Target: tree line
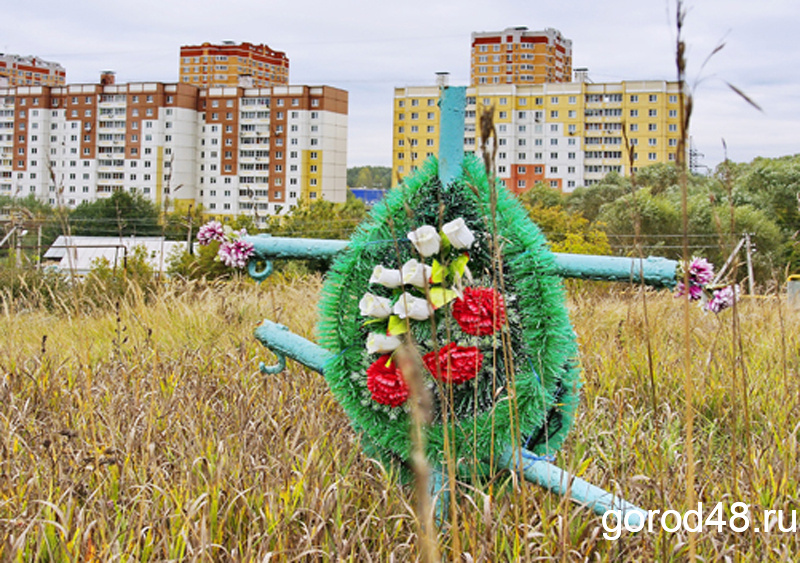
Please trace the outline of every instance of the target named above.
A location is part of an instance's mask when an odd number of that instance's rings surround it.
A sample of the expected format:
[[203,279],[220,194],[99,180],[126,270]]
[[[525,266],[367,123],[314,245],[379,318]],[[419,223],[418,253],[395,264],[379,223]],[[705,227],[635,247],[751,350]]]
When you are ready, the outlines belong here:
[[[749,233],[756,249],[753,257],[757,278],[761,283],[800,271],[800,207],[800,155],[777,158],[758,158],[749,163],[724,162],[710,176],[690,175],[688,190],[689,249],[720,266],[744,233]],[[672,165],[658,164],[640,169],[632,178],[609,173],[600,183],[564,194],[540,184],[520,196],[532,219],[541,227],[557,252],[627,255],[656,255],[677,259],[682,255],[682,216],[677,169]],[[55,209],[32,198],[20,199],[0,198],[0,209],[25,209],[29,224],[42,223],[44,247],[67,229],[74,235],[119,236],[163,236],[175,240],[186,240],[190,223],[195,231],[203,221],[203,210],[196,206],[191,213],[167,213],[139,194],[116,192],[109,198],[81,204],[72,210]],[[347,238],[369,212],[364,203],[350,196],[345,203],[303,202],[288,215],[269,217],[264,229],[258,229],[251,218],[243,215],[232,220],[232,226],[255,233],[261,230],[279,236],[338,239]],[[389,186],[389,169],[385,167],[359,167],[348,169],[348,184]],[[178,273],[200,275],[225,274],[225,270],[201,253],[193,257],[186,256],[176,263]],[[36,234],[29,230],[24,244],[30,247]],[[324,269],[324,264],[306,264],[313,269]],[[8,253],[8,244],[0,252]]]

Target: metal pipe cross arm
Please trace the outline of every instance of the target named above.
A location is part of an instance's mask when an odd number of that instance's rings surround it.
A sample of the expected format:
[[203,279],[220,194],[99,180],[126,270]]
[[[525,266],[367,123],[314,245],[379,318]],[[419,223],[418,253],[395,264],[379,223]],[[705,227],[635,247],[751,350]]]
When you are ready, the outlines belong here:
[[[555,273],[562,277],[603,281],[643,283],[652,287],[674,288],[679,262],[659,257],[650,257],[642,259],[625,257],[554,253],[555,261]],[[349,240],[312,239],[281,237],[273,237],[269,235],[257,235],[244,238],[254,246],[254,256],[248,264],[248,271],[253,278],[260,282],[267,278],[272,272],[271,259],[330,259],[348,247]],[[258,261],[267,263],[266,269],[258,270]]]

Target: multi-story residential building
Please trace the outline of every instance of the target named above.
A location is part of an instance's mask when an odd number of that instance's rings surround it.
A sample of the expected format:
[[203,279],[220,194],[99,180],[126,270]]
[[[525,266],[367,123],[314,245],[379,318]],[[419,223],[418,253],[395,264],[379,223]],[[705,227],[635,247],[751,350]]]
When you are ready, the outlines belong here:
[[0,88],[0,195],[25,196],[31,194],[48,203],[72,206],[108,196],[118,190],[141,193],[166,209],[201,203],[208,215],[218,217],[243,213],[261,216],[287,212],[301,200],[324,199],[337,202],[346,200],[347,92],[326,86],[284,86],[268,88],[212,88],[205,91],[186,84],[142,83],[116,84],[105,74],[105,84]]
[[289,60],[284,52],[272,50],[266,45],[255,45],[248,43],[238,44],[230,40],[218,45],[204,43],[200,45],[184,46],[180,47],[180,81],[203,88],[244,86],[249,87],[266,87],[276,85],[286,85],[289,81]]
[[59,63],[46,61],[33,56],[23,56],[11,54],[0,54],[0,87],[7,87],[31,85],[46,85],[51,86],[64,85],[66,76],[65,69]]
[[[676,82],[654,81],[625,81],[617,83],[588,83],[580,82],[524,86],[514,85],[474,86],[467,88],[465,151],[480,152],[480,135],[475,128],[482,110],[493,108],[497,145],[495,164],[497,178],[514,192],[524,192],[538,181],[565,192],[596,183],[611,171],[627,176],[638,167],[675,161],[679,135],[679,86]],[[397,185],[401,178],[417,169],[427,157],[438,154],[439,134],[439,86],[395,88],[393,122],[393,184]]]
[[199,92],[199,110],[201,114],[198,149],[199,178],[197,199],[209,213],[216,216],[242,213],[261,217],[288,211],[301,200],[310,201],[321,199],[342,203],[346,198],[346,156],[348,95],[346,91],[326,86],[277,86],[263,89],[215,88]]
[[525,27],[511,27],[499,32],[473,32],[471,50],[471,85],[496,85],[515,84],[524,85],[559,82],[570,82],[572,74],[572,41],[564,38],[558,30],[548,28],[542,31],[530,31]]

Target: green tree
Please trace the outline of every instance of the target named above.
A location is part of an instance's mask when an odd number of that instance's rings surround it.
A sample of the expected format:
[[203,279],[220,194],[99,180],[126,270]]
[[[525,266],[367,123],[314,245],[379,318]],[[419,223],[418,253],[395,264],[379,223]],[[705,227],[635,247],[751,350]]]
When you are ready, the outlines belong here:
[[757,158],[745,167],[740,168],[734,172],[734,200],[736,204],[750,204],[757,208],[767,211],[780,227],[786,236],[792,236],[800,227],[800,210],[798,206],[800,195],[800,154],[773,159]]
[[100,304],[106,303],[110,300],[122,299],[129,296],[129,290],[133,287],[141,291],[146,298],[156,290],[156,281],[154,277],[154,271],[148,260],[148,253],[146,247],[138,245],[131,249],[123,266],[114,268],[108,258],[101,257],[92,261],[92,267],[84,282],[84,292],[94,302]]
[[103,236],[129,236],[133,235],[142,236],[157,236],[162,234],[162,228],[159,222],[160,213],[157,206],[140,194],[132,194],[122,191],[113,192],[111,197],[97,200],[93,202],[82,202],[68,215],[73,235]]
[[348,187],[362,187],[388,189],[391,185],[391,168],[382,166],[362,166],[358,167],[352,167],[347,169],[347,183]]

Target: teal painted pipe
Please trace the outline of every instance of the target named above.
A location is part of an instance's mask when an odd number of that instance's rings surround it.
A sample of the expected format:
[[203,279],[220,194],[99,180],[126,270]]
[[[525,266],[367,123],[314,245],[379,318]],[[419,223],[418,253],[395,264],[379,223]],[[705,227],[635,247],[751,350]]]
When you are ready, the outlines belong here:
[[568,493],[572,499],[590,508],[598,515],[603,515],[607,512],[612,511],[620,518],[625,518],[627,523],[633,528],[643,527],[648,517],[648,512],[584,480],[574,476],[549,462],[536,456],[523,448],[516,448],[510,447],[501,454],[498,461],[498,466],[515,472],[522,468],[525,479],[562,496]]
[[440,99],[439,164],[439,178],[443,185],[451,184],[461,173],[464,151],[466,92],[466,87],[443,87]]
[[260,366],[263,373],[279,373],[285,366],[285,360],[287,356],[300,363],[322,374],[326,363],[332,356],[331,352],[304,338],[289,331],[285,325],[266,320],[255,330],[255,337],[265,346],[278,356],[278,364],[274,366]]
[[[640,270],[643,274],[643,283],[655,287],[674,287],[676,281],[678,262],[658,257],[649,257],[642,260],[636,258],[555,253],[556,273],[563,277],[607,281],[612,281],[641,283]],[[255,270],[257,261],[267,261],[278,258],[291,259],[329,259],[347,247],[349,241],[341,240],[311,239],[272,237],[268,235],[247,236],[245,239],[254,244],[255,258],[249,265],[251,277],[262,282],[271,272],[271,265],[268,265],[268,272]]]
[[660,257],[650,257],[643,259],[623,257],[555,253],[556,272],[562,277],[604,281],[612,281],[642,283],[654,287],[664,287],[671,288],[675,286],[677,278],[678,262]]

